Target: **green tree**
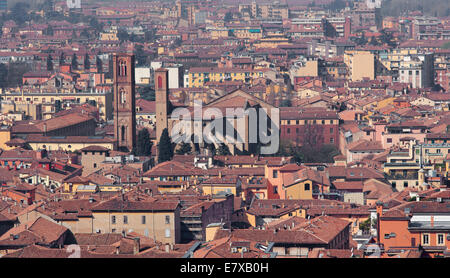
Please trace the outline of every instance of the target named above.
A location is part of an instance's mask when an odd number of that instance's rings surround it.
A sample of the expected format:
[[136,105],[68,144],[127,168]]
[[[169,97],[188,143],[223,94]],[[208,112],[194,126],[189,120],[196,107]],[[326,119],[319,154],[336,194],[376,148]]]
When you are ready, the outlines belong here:
[[32,69],[31,65],[27,63],[21,62],[12,62],[14,63],[9,63],[8,67],[8,71],[6,83],[6,87],[16,87],[22,84],[23,81],[22,78],[25,73],[31,71]]
[[144,87],[140,87],[137,89],[139,94],[141,98],[150,101],[155,101],[155,91],[150,87],[146,86]]
[[369,217],[368,219],[363,222],[362,221],[359,225],[359,229],[363,231],[369,231],[371,227],[371,218]]
[[147,65],[147,56],[145,53],[142,45],[138,44],[139,45],[136,45],[134,53],[136,58],[137,64],[138,66],[142,66]]
[[90,63],[89,56],[86,52],[84,60],[84,68],[86,69],[90,69]]
[[100,74],[103,70],[101,69],[103,68],[103,64],[101,59],[97,56],[96,57],[96,64],[97,70]]
[[159,141],[158,148],[158,163],[160,163],[171,160],[173,156],[173,148],[172,143],[169,136],[167,128],[165,128],[162,133]]
[[98,20],[94,17],[92,17],[89,21],[89,25],[93,28],[98,32],[102,31],[103,27],[103,24],[98,22]]
[[233,14],[231,12],[227,12],[224,17],[224,22],[228,23],[228,22],[232,21],[233,17]]
[[378,46],[379,44],[378,40],[374,37],[372,37],[369,42],[370,45]]
[[151,140],[150,139],[150,135],[147,129],[145,128],[141,130],[140,130],[138,134],[137,142],[136,155],[141,156],[150,156],[151,154],[151,149],[153,144]]
[[187,154],[191,154],[192,148],[190,144],[189,143],[181,142],[179,147],[176,151],[176,154],[181,155]]
[[119,29],[117,33],[117,35],[118,39],[122,42],[124,41],[128,41],[130,37],[127,31],[123,29]]
[[155,40],[155,29],[151,29],[146,31],[145,30],[144,41],[146,42],[150,42]]
[[53,36],[54,35],[54,31],[52,26],[50,24],[46,30],[46,34],[50,36]]
[[280,107],[291,107],[292,105],[291,100],[289,99],[285,99],[280,102]]
[[72,63],[71,61],[72,70],[77,70],[78,68],[77,55],[74,53],[72,57]]
[[49,54],[47,58],[47,71],[53,71],[53,62],[51,54]]
[[59,60],[59,64],[62,65],[66,62],[65,61],[64,52],[61,52]]
[[19,25],[23,25],[25,22],[30,20],[30,16],[28,12],[30,6],[28,3],[22,2],[18,2],[12,7],[11,12],[8,19],[12,19],[14,21]]
[[1,63],[0,64],[0,88],[5,88],[7,84],[8,68],[5,64]]
[[218,155],[231,155],[231,153],[227,145],[223,144],[220,144],[220,145],[217,151]]
[[82,30],[80,34],[80,38],[87,39],[89,39],[90,35],[88,31],[85,29],[83,30]]

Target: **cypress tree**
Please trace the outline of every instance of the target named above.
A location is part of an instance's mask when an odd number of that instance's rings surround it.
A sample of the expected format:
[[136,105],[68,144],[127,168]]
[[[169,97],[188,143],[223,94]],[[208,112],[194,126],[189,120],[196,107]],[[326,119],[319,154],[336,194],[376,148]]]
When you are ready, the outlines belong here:
[[152,143],[150,139],[150,135],[147,129],[145,128],[141,130],[140,130],[138,134],[137,143],[137,147],[136,154],[139,156],[150,156],[151,154]]
[[90,65],[89,56],[86,52],[84,60],[84,68],[86,69],[90,69]]
[[77,55],[74,53],[72,57],[72,61],[71,66],[72,64],[72,70],[77,70],[78,68]]
[[231,153],[227,145],[223,144],[221,144],[218,149],[217,152],[220,155],[231,155]]
[[53,63],[51,54],[49,54],[47,60],[47,71],[53,71]]
[[190,144],[183,142],[181,142],[180,145],[179,149],[177,149],[176,153],[180,155],[189,154],[191,154],[192,148]]
[[102,71],[102,63],[101,59],[97,56],[96,58],[96,62],[97,72],[101,73]]
[[173,156],[173,150],[171,141],[168,132],[167,128],[165,128],[162,133],[159,141],[158,148],[158,163],[160,163],[171,160]]

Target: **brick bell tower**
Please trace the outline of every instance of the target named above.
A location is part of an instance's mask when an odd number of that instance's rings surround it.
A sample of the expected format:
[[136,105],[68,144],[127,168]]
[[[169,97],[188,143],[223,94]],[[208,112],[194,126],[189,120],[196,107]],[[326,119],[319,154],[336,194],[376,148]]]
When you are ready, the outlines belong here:
[[135,69],[135,60],[134,55],[128,54],[116,54],[113,56],[114,100],[114,138],[115,138],[118,150],[127,151],[132,151],[136,144],[135,92],[135,77],[134,73]]
[[[163,130],[168,127],[168,107],[169,102],[168,97],[168,70],[163,68],[158,68],[160,69],[155,70],[155,89],[156,111],[156,139],[158,144]],[[168,130],[169,134],[170,136],[170,130]]]

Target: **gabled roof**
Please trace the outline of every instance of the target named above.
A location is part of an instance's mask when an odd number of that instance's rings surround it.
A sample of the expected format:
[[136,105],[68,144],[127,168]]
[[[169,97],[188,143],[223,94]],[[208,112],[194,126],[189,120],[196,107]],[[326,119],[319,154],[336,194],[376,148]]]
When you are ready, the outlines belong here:
[[9,244],[5,241],[10,241],[14,242],[14,238],[12,241],[10,238],[10,234],[19,235],[19,241],[23,235],[24,243],[30,244],[29,241],[33,241],[33,243],[41,243],[47,245],[49,245],[58,240],[62,235],[68,231],[67,228],[52,221],[46,219],[42,217],[38,217],[37,219],[24,223],[18,226],[11,229],[0,238],[1,244]]
[[92,212],[111,211],[123,211],[132,212],[145,211],[149,212],[158,211],[175,211],[179,205],[179,201],[165,201],[161,200],[153,201],[136,201],[124,200],[118,197],[102,202],[92,208]]
[[317,183],[325,185],[330,185],[330,182],[328,178],[324,172],[316,171],[310,168],[305,168],[295,172],[291,173],[287,173],[283,175],[283,180],[285,188],[303,181],[310,180]]
[[371,151],[376,151],[380,152],[384,151],[384,149],[380,141],[374,141],[362,140],[358,140],[360,141],[353,142],[348,146],[348,150],[352,152]]

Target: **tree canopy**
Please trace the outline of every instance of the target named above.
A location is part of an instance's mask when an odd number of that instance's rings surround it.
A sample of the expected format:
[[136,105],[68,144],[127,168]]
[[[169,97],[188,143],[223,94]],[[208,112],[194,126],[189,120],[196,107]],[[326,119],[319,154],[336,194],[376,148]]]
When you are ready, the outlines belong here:
[[150,156],[151,154],[151,149],[153,144],[151,140],[150,139],[150,135],[147,129],[145,128],[141,130],[140,130],[138,134],[136,150],[135,154],[139,156]]
[[191,144],[183,142],[182,141],[179,145],[179,147],[176,151],[176,154],[181,155],[187,154],[191,154],[192,150]]
[[158,163],[160,163],[171,160],[173,156],[173,145],[170,139],[167,128],[165,128],[162,133],[159,141],[158,148]]

